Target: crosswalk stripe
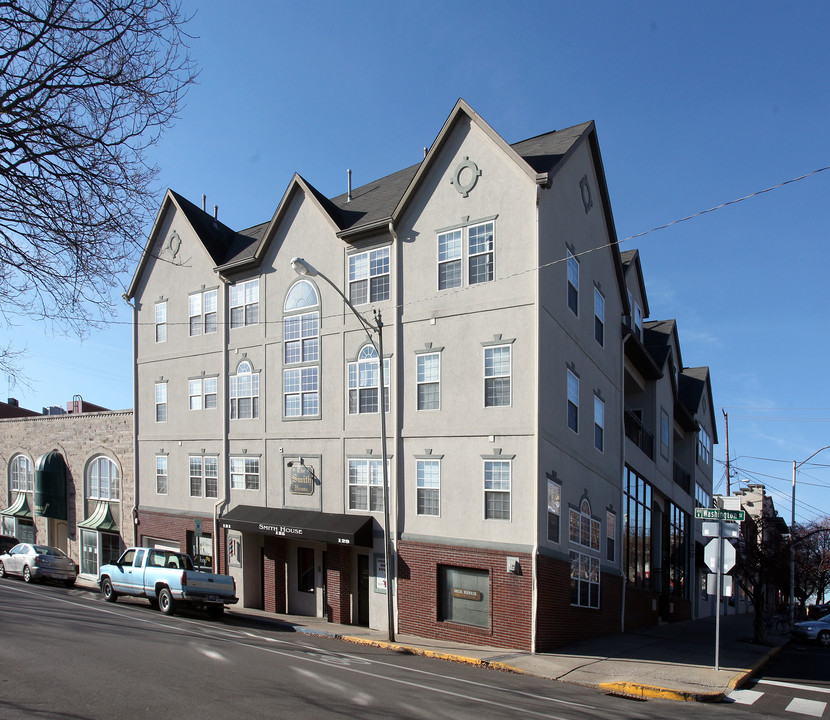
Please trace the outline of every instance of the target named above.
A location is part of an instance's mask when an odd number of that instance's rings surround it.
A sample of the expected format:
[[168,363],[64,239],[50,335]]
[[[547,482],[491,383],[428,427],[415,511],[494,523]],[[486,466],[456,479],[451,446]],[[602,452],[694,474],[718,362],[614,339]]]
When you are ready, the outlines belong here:
[[765,693],[747,689],[743,689],[741,690],[735,690],[729,694],[729,698],[738,704],[751,705]]
[[821,717],[826,707],[827,703],[823,702],[798,698],[794,698],[786,708],[787,711],[817,717]]

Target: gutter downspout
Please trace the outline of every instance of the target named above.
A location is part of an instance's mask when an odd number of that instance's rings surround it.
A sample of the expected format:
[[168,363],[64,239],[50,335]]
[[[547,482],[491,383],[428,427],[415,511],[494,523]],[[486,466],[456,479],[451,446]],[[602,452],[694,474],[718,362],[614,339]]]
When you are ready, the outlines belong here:
[[[222,291],[222,305],[224,317],[223,330],[222,359],[222,385],[221,390],[223,394],[222,438],[224,467],[222,489],[222,497],[214,504],[213,513],[213,543],[214,571],[218,573],[221,547],[219,541],[219,509],[228,503],[229,485],[229,408],[227,398],[228,371],[229,337],[230,318],[228,304],[228,281],[220,274],[218,276],[221,282]],[[224,574],[229,574],[226,566]]]
[[[540,542],[539,501],[542,496],[539,484],[541,477],[539,458],[540,453],[539,430],[540,404],[539,400],[540,358],[540,338],[541,334],[540,317],[540,273],[538,266],[536,271],[535,306],[536,351],[534,355],[534,411],[535,419],[534,438],[534,474],[536,489],[536,504],[533,554],[531,559],[532,569],[531,608],[531,653],[536,654],[538,618],[538,583],[539,569],[538,565]],[[535,254],[537,267],[539,262],[540,248],[540,208],[542,186],[537,183],[536,188],[535,219],[536,223],[535,234]],[[547,483],[544,487],[545,498],[544,507],[547,508]]]

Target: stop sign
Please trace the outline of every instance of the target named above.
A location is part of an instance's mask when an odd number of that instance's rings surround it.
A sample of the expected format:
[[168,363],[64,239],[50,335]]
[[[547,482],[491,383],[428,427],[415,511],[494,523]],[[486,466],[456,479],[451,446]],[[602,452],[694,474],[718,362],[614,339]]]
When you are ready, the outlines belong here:
[[704,557],[707,567],[713,572],[717,573],[720,556],[720,546],[723,542],[723,552],[722,565],[719,572],[725,573],[729,572],[734,566],[736,558],[736,554],[734,546],[727,540],[723,540],[716,538],[712,538],[706,545],[704,549]]

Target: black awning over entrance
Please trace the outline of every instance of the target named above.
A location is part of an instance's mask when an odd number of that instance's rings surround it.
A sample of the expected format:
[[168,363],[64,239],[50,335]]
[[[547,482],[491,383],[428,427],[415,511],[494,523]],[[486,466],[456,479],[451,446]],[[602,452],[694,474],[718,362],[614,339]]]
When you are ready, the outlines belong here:
[[372,547],[372,518],[365,516],[325,513],[321,512],[240,505],[232,509],[219,520],[223,528],[274,536],[324,542],[333,544]]

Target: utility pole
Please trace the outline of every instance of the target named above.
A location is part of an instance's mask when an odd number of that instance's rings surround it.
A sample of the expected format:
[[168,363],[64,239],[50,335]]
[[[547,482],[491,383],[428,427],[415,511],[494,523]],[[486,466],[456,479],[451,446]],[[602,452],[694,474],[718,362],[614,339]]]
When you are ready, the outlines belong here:
[[726,458],[726,495],[728,498],[731,494],[731,471],[730,466],[729,445],[728,422],[728,415],[724,408],[722,410],[725,421]]

